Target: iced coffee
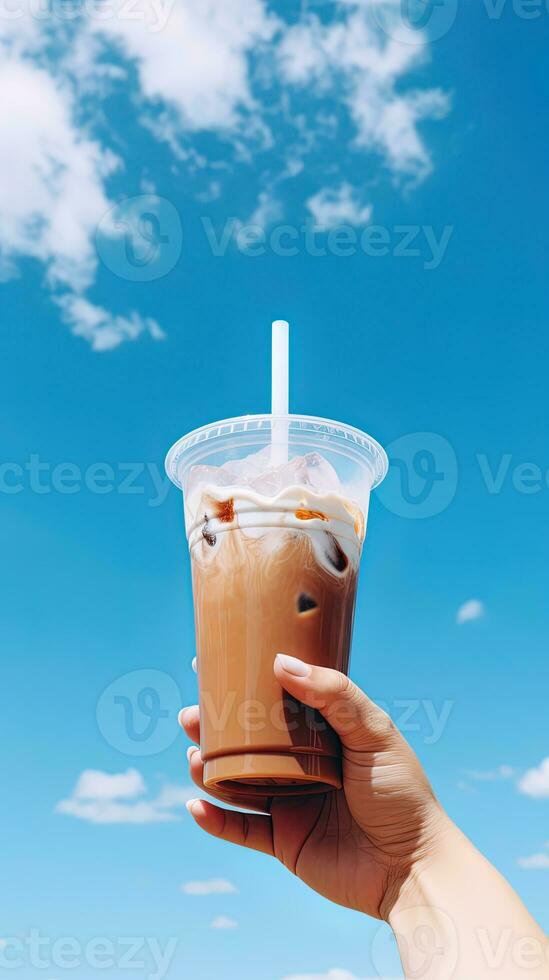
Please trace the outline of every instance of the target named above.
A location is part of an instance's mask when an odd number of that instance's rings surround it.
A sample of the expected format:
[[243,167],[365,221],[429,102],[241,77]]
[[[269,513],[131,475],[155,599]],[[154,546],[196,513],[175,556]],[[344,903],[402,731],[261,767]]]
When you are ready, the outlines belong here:
[[319,713],[295,701],[280,688],[272,668],[278,652],[347,672],[359,565],[365,534],[370,489],[385,475],[386,458],[380,446],[363,433],[320,420],[289,421],[288,459],[280,464],[273,454],[271,423],[267,416],[219,424],[176,445],[168,458],[168,472],[184,490],[186,524],[192,569],[201,718],[201,748],[206,786],[216,787],[233,797],[293,795],[338,788],[341,784],[340,748],[336,736]]

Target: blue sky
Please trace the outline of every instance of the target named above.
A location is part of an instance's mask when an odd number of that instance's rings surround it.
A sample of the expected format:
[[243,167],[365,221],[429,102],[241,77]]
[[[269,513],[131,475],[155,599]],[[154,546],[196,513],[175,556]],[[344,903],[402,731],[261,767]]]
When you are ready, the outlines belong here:
[[[66,974],[57,940],[70,936],[77,980],[120,977],[124,956],[143,963],[132,976],[155,977],[155,942],[167,951],[168,977],[350,980],[400,975],[385,930],[310,893],[275,863],[202,836],[183,809],[190,789],[174,712],[195,699],[192,606],[180,498],[161,478],[164,452],[183,432],[210,420],[269,409],[269,322],[281,316],[292,321],[292,410],[345,420],[368,430],[389,448],[394,467],[372,506],[357,612],[352,668],[353,677],[402,723],[450,814],[511,881],[548,929],[549,787],[546,703],[548,457],[545,419],[548,348],[545,237],[549,214],[545,186],[549,150],[545,135],[547,12],[508,3],[446,4],[422,33],[402,22],[398,6],[353,2],[300,3],[233,0],[221,5],[181,0],[172,6],[118,5],[101,21],[91,3],[62,25],[59,6],[40,19],[32,5],[0,25],[0,77],[10,94],[1,107],[0,253],[3,345],[0,363],[2,727],[4,786],[0,955],[22,957],[18,977],[57,980]],[[113,945],[113,965],[99,970],[87,943],[103,938]],[[135,699],[149,687],[169,714],[154,725],[156,701]],[[214,880],[209,894],[187,894],[182,885]],[[39,970],[31,930],[45,938]],[[154,734],[140,743],[130,736],[150,724]],[[136,953],[126,942],[141,936]]]

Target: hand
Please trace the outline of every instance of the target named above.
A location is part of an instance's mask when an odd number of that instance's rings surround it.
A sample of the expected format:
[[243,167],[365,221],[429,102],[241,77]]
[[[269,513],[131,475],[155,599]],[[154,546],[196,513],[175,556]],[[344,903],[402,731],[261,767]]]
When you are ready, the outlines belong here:
[[[319,710],[341,739],[343,758],[343,788],[339,791],[303,797],[277,798],[263,802],[271,815],[248,814],[224,809],[203,800],[190,801],[187,807],[198,825],[212,835],[274,856],[312,888],[334,902],[387,920],[399,894],[435,855],[450,824],[438,803],[417,758],[388,716],[344,675],[334,670],[311,666],[292,657],[278,655],[273,668],[278,681],[287,692],[305,704]],[[195,706],[182,710],[179,721],[192,741],[200,741],[199,709]],[[203,784],[203,765],[198,747],[188,750],[191,777],[202,790],[214,796]]]

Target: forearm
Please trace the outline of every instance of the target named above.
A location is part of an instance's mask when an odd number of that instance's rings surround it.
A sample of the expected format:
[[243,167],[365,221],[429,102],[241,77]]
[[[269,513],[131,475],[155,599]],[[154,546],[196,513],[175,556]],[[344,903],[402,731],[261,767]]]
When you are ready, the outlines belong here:
[[530,980],[549,980],[549,940],[507,882],[454,825],[448,822],[444,835],[444,846],[438,856],[421,862],[396,899],[388,918],[397,940],[405,974],[408,980],[476,980]]

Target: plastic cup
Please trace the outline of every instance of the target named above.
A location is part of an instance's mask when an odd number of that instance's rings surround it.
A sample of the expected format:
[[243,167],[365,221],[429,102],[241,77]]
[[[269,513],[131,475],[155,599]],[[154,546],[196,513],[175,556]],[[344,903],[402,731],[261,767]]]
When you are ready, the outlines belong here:
[[385,452],[374,439],[354,427],[316,417],[260,415],[225,420],[195,430],[178,441],[167,454],[166,467],[170,479],[183,490],[186,528],[192,567],[201,721],[201,744],[205,786],[238,802],[239,798],[299,795],[341,787],[341,760],[338,738],[318,713],[296,702],[279,687],[272,669],[277,653],[292,655],[316,665],[348,671],[357,580],[371,492],[384,479],[389,465]]

